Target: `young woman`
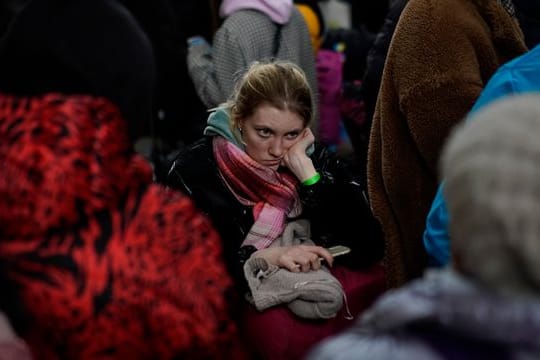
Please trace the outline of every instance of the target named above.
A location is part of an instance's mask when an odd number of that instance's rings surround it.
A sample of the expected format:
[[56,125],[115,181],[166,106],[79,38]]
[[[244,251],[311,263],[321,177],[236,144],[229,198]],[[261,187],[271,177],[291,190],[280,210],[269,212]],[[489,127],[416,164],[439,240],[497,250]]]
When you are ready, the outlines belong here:
[[[195,143],[178,156],[169,173],[168,185],[188,193],[214,223],[223,241],[228,264],[241,288],[245,281],[242,266],[250,258],[263,258],[269,264],[295,273],[317,271],[321,266],[321,257],[332,270],[332,274],[341,282],[352,314],[358,313],[384,289],[383,275],[379,266],[371,267],[382,257],[383,247],[377,223],[373,219],[364,194],[364,187],[347,168],[346,164],[318,144],[314,144],[314,137],[309,127],[313,114],[312,93],[305,76],[300,68],[289,62],[262,63],[254,62],[240,80],[231,101],[220,106],[210,115],[204,138]],[[256,346],[269,358],[299,358],[308,347],[321,338],[344,327],[344,313],[340,313],[334,319],[322,321],[305,321],[293,316],[280,306],[258,313],[248,306],[247,326]],[[271,246],[282,234],[289,221],[300,219],[309,220],[312,245]],[[345,245],[352,249],[348,255],[334,259],[326,248],[335,245]],[[299,325],[304,331],[315,330],[309,336],[299,335]]]

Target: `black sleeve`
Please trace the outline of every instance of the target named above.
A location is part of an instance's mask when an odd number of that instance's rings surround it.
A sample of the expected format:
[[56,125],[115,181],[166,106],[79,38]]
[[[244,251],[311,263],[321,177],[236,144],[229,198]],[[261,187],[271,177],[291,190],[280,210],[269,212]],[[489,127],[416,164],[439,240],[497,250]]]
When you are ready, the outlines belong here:
[[381,259],[384,251],[384,243],[379,224],[372,214],[368,200],[366,186],[359,176],[355,175],[347,164],[323,147],[317,146],[312,158],[317,170],[321,175],[321,180],[316,184],[309,186],[299,185],[299,192],[303,206],[304,214],[311,222],[313,240],[319,245],[327,247],[337,245],[344,245],[350,247],[352,251],[349,255],[336,258],[337,261],[350,267],[359,268],[368,266]]

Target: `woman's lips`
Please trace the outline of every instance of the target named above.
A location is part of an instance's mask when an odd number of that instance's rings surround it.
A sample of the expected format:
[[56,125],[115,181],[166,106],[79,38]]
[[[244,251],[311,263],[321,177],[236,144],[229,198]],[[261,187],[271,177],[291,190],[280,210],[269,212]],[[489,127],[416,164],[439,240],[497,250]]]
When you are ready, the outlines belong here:
[[266,163],[267,166],[273,166],[271,167],[278,166],[279,166],[281,162],[281,160],[268,160]]

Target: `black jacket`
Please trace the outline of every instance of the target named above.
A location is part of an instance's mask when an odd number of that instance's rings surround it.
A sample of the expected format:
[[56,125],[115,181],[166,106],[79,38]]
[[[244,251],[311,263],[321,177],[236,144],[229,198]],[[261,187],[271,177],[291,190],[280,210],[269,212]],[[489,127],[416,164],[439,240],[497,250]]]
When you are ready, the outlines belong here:
[[529,48],[531,49],[540,43],[540,1],[536,0],[512,0],[516,10],[516,14],[525,37],[526,42]]
[[[345,245],[352,249],[351,254],[336,258],[336,262],[355,268],[362,268],[370,265],[382,258],[384,245],[377,221],[373,218],[365,196],[365,186],[356,180],[345,164],[322,147],[317,145],[314,153],[311,157],[317,170],[323,176],[317,184],[310,186],[299,185],[299,195],[302,201],[303,211],[300,217],[309,219],[311,223],[312,239],[316,244],[326,247],[337,245]],[[251,208],[240,203],[229,190],[220,176],[212,151],[212,138],[206,137],[191,145],[178,155],[171,168],[166,182],[168,186],[183,191],[193,198],[197,206],[210,217],[222,238],[227,263],[235,277],[242,279],[238,250],[254,222]]]
[[366,116],[369,123],[371,123],[375,110],[376,103],[381,82],[384,66],[392,37],[402,12],[409,0],[398,0],[393,4],[388,13],[380,30],[375,39],[372,47],[369,51],[366,61],[366,67],[363,78],[362,85],[362,95],[366,109]]

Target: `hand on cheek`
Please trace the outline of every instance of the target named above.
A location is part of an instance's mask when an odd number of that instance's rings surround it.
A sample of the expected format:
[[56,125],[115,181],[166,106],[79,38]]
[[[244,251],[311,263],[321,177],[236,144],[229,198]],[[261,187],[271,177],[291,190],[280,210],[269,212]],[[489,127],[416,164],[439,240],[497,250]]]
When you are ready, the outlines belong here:
[[293,151],[294,152],[298,152],[299,155],[306,155],[306,151],[309,146],[314,143],[315,138],[312,132],[309,128],[305,128],[302,133],[298,136],[297,142],[289,149]]
[[311,160],[306,153],[307,148],[314,142],[314,138],[313,134],[309,128],[306,128],[299,136],[297,141],[287,151],[282,160],[282,166],[288,167],[301,182],[313,176],[316,172],[316,171]]

